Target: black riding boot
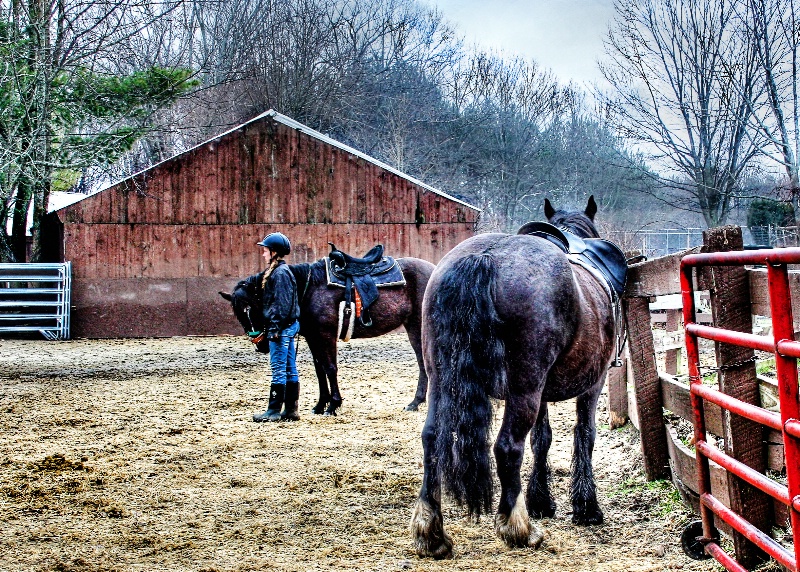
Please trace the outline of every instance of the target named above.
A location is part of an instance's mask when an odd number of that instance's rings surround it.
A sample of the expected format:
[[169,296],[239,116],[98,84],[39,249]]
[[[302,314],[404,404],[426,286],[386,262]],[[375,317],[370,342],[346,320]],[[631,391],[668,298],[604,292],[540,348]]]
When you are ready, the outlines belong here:
[[284,411],[281,415],[281,419],[285,421],[294,421],[299,420],[298,406],[299,398],[299,382],[287,382],[285,397],[285,407]]
[[253,414],[253,422],[280,421],[281,419],[281,408],[284,401],[286,385],[280,384],[272,383],[270,389],[270,397],[267,411],[261,414]]

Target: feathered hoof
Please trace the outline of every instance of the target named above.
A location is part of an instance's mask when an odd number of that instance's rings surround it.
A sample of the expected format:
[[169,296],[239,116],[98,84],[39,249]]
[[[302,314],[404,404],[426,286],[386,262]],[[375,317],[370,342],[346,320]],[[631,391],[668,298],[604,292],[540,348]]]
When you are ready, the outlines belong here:
[[539,529],[531,523],[527,513],[522,495],[521,494],[509,516],[498,512],[495,517],[495,530],[499,537],[511,548],[538,548],[541,544],[543,539],[543,535]]
[[551,498],[546,498],[535,501],[528,504],[529,512],[530,517],[535,519],[552,518],[556,512],[556,504],[554,500]]
[[424,558],[445,559],[453,557],[453,543],[448,534],[444,531],[440,514],[436,513],[430,505],[422,500],[418,500],[410,524],[416,552],[419,557]]
[[604,517],[603,512],[595,502],[579,511],[573,508],[573,513],[572,522],[577,525],[581,525],[585,526],[590,525],[598,525],[603,523]]

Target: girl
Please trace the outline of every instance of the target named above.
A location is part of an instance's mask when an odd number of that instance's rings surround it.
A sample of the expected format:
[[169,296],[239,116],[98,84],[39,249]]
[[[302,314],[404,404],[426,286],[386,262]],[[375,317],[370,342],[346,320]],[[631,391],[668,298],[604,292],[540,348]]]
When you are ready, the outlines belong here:
[[[291,247],[289,239],[280,232],[268,234],[258,245],[263,249],[262,256],[267,263],[267,270],[247,279],[257,281],[261,288],[263,307],[265,335],[269,341],[270,361],[272,376],[268,409],[263,413],[253,415],[254,422],[293,421],[298,420],[299,378],[296,366],[296,351],[295,338],[299,330],[299,307],[296,280],[283,258],[290,253]],[[284,412],[280,408],[285,404]]]

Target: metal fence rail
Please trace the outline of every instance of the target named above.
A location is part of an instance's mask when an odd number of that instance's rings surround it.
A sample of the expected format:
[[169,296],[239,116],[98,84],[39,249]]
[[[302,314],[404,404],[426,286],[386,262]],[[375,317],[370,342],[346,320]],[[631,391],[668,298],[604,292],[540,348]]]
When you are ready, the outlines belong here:
[[46,264],[28,263],[0,263],[0,332],[40,332],[46,339],[70,339],[70,316],[71,262]]

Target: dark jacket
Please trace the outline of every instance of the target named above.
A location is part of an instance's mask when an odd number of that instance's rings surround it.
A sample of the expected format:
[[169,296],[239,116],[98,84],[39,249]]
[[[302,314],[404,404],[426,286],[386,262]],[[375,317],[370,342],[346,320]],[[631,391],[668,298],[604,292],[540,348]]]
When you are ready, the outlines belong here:
[[247,285],[255,282],[256,292],[260,292],[263,305],[264,329],[268,338],[273,337],[299,319],[300,314],[296,281],[291,271],[285,261],[280,261],[268,279],[262,291],[261,286],[263,280],[264,272],[249,277],[244,281]]

